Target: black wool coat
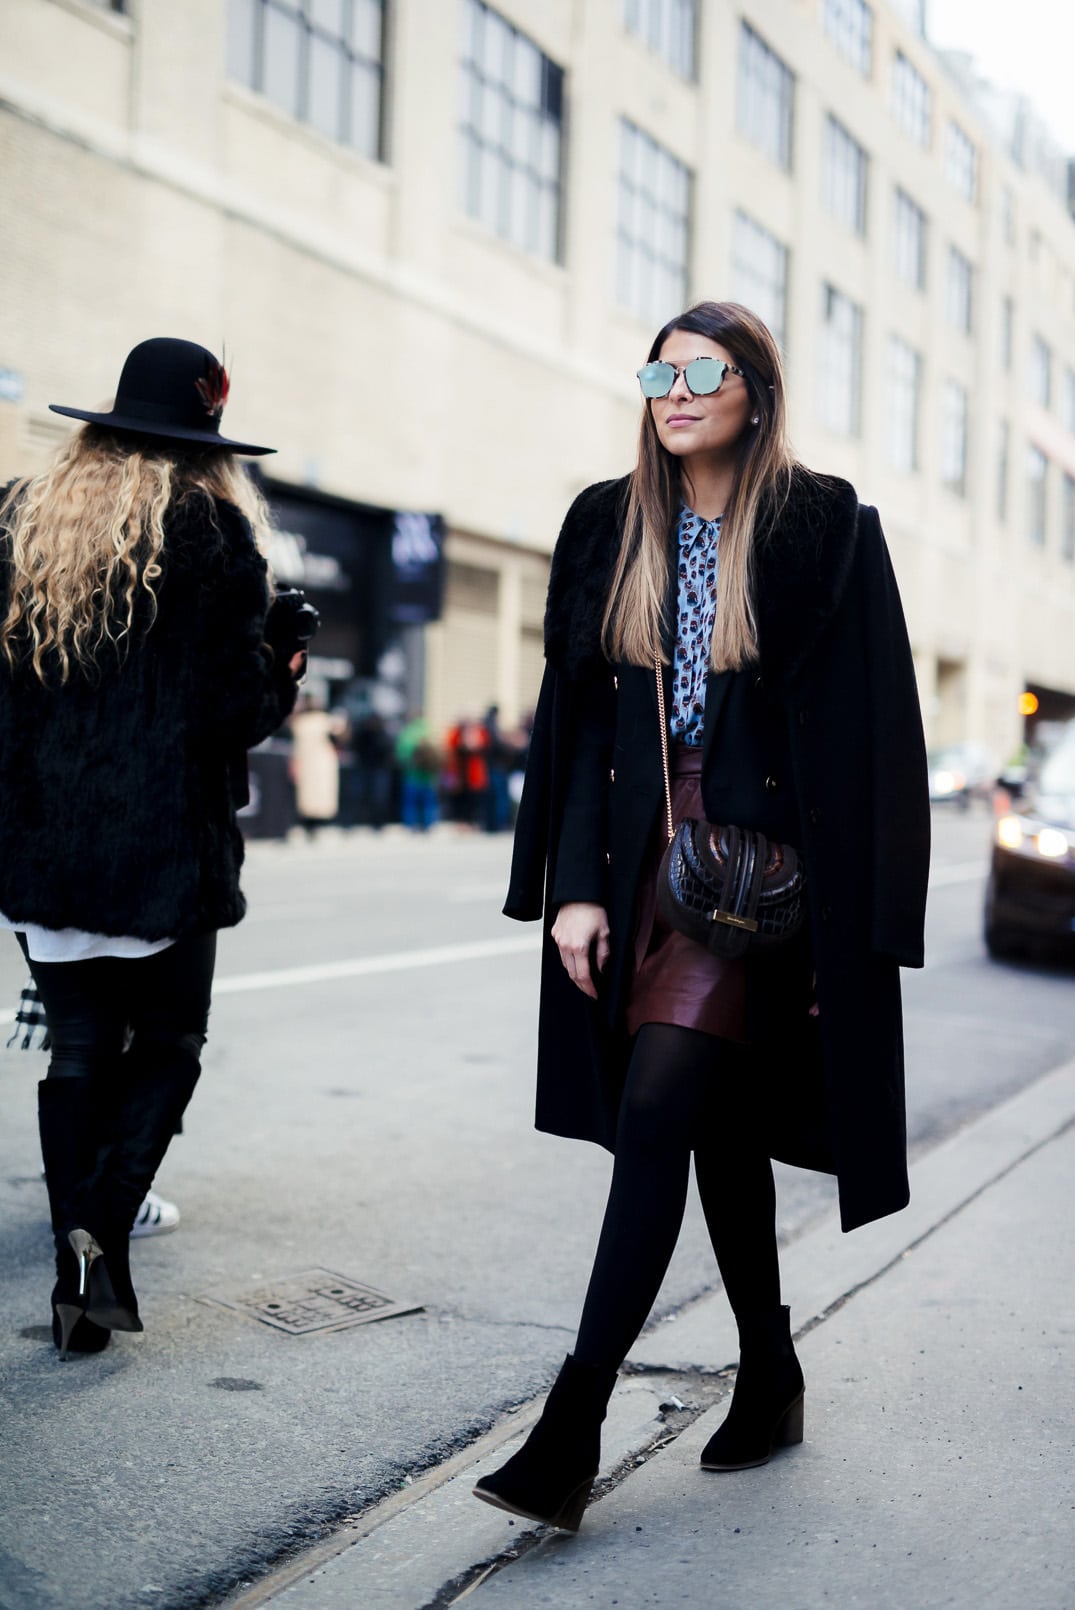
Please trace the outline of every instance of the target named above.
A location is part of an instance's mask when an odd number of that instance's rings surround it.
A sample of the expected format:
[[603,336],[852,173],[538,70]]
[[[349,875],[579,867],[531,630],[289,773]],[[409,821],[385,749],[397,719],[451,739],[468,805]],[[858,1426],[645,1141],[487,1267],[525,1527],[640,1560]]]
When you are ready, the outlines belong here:
[[[73,670],[65,685],[52,673],[46,686],[22,663],[12,670],[0,655],[0,909],[11,921],[155,940],[234,925],[246,911],[238,880],[244,845],[235,815],[245,785],[245,752],[279,726],[294,704],[295,691],[284,653],[275,654],[265,643],[269,596],[266,565],[240,510],[199,493],[172,507],[167,520],[155,620],[143,598],[126,653],[101,648],[93,674]],[[0,531],[0,619],[7,612],[10,581],[9,536]]]
[[[900,966],[921,967],[930,828],[924,742],[911,652],[892,568],[875,509],[861,506],[850,484],[796,468],[788,500],[756,554],[759,660],[744,671],[709,674],[703,735],[702,792],[707,820],[757,828],[800,849],[810,898],[808,932],[792,947],[748,962],[749,1047],[733,1065],[741,1112],[753,1115],[772,1157],[837,1173],[844,1230],[902,1208],[908,1200]],[[545,921],[539,1026],[537,1125],[544,1130],[613,1146],[628,1045],[623,1024],[641,872],[663,811],[663,779],[654,670],[606,661],[599,646],[601,620],[620,539],[627,482],[598,483],[580,494],[565,519],[553,559],[546,617],[546,665],[516,833],[507,915]],[[597,901],[609,912],[611,954],[595,1004],[571,984],[548,932],[560,903]],[[674,621],[675,566],[670,565],[669,619]],[[810,1014],[815,974],[819,1014]]]

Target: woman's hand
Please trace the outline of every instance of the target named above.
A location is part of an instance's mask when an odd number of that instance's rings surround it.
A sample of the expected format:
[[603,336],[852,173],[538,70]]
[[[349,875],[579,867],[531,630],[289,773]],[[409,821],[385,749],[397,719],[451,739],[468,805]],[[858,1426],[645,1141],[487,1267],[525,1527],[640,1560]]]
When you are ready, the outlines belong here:
[[583,993],[597,1000],[597,986],[591,970],[591,954],[593,954],[597,971],[602,972],[608,960],[610,951],[607,913],[601,905],[581,902],[571,902],[561,906],[551,931],[553,940],[557,944],[562,962],[572,980]]

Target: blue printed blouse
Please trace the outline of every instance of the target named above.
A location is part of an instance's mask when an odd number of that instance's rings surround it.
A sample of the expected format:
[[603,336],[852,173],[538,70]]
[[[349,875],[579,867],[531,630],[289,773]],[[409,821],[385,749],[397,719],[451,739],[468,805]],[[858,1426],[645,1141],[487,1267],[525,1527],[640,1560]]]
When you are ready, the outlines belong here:
[[681,509],[677,531],[678,551],[678,626],[673,662],[673,693],[669,727],[672,739],[698,748],[702,743],[706,687],[716,609],[718,546],[721,517],[706,521],[685,505]]

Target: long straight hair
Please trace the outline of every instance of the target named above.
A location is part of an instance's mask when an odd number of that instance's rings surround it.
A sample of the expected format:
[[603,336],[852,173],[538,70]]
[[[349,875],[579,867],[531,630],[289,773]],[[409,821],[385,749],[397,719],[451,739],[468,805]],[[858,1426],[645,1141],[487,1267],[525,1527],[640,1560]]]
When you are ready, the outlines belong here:
[[258,547],[265,551],[270,521],[263,497],[231,453],[219,450],[187,450],[89,425],[73,434],[41,475],[15,483],[0,509],[0,528],[10,564],[7,612],[0,624],[0,647],[10,667],[27,658],[42,683],[52,671],[65,683],[75,667],[91,673],[106,644],[123,656],[143,604],[153,624],[168,510],[199,492],[236,505],[250,522]]
[[[655,361],[672,331],[681,330],[700,335],[724,347],[737,365],[745,370],[755,425],[747,424],[736,446],[737,462],[734,484],[722,520],[719,543],[719,578],[710,663],[715,670],[740,669],[758,656],[754,595],[754,555],[787,501],[793,461],[787,435],[785,390],[779,349],[761,318],[739,303],[700,302],[666,324],[655,337],[646,361]],[[682,488],[682,463],[661,445],[648,400],[642,415],[637,463],[630,480],[622,537],[603,620],[602,643],[608,658],[638,665],[652,665],[655,658],[667,660],[663,642],[669,575],[669,538],[677,517]]]

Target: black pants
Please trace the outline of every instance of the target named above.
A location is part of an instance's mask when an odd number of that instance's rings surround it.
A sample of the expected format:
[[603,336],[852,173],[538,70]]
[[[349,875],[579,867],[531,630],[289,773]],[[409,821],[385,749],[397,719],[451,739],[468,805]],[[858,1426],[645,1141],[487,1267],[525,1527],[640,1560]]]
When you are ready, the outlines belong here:
[[[134,959],[105,957],[59,963],[28,962],[48,1018],[52,1047],[48,1078],[88,1077],[104,1091],[115,1081],[129,1030],[131,1035],[130,1050],[136,1057],[141,1049],[181,1044],[202,1048],[206,1035],[216,951],[216,932],[188,936],[152,956]],[[22,934],[18,936],[25,955],[28,951]]]

